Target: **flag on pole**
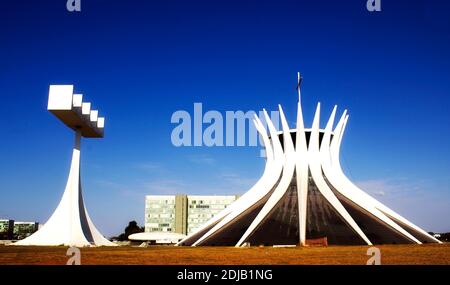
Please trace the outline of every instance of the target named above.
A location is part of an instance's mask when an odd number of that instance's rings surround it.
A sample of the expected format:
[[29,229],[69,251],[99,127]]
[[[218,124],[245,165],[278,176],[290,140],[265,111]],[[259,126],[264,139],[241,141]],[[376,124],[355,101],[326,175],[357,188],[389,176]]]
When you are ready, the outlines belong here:
[[299,71],[298,73],[298,82],[297,86],[298,96],[298,102],[301,102],[301,97],[300,86],[302,81],[302,77]]
[[299,71],[298,74],[298,81],[297,88],[295,89],[299,90],[300,88],[301,83],[302,79],[302,77]]

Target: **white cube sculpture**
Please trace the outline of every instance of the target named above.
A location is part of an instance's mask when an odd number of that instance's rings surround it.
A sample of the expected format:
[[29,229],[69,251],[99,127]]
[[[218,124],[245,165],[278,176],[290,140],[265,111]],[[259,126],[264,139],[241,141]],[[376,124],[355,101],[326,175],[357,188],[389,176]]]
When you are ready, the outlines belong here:
[[83,247],[86,246],[117,246],[105,238],[96,228],[90,218],[84,204],[80,176],[80,149],[81,137],[94,138],[102,138],[104,135],[104,117],[98,117],[98,111],[91,111],[91,103],[83,102],[83,95],[73,93],[74,85],[50,85],[49,91],[48,110],[61,120],[65,125],[74,130],[75,134],[75,140],[70,170],[64,194],[57,208],[49,219],[42,228],[30,236],[13,244],[24,245],[55,246],[59,245]]

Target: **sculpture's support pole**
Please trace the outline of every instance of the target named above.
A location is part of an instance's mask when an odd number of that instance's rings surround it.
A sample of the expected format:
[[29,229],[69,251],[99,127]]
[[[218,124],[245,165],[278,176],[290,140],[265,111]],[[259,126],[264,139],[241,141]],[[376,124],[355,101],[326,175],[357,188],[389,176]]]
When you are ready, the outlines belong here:
[[70,170],[65,190],[62,198],[57,208],[50,218],[39,231],[23,240],[16,242],[15,245],[60,245],[81,247],[94,245],[103,246],[114,246],[115,244],[107,240],[100,234],[91,221],[84,205],[80,177],[81,131],[82,130],[76,130]]
[[65,206],[69,208],[71,224],[70,233],[71,245],[86,245],[86,241],[89,245],[92,241],[92,237],[90,233],[89,228],[86,224],[86,220],[84,214],[84,205],[82,197],[80,181],[80,165],[81,143],[81,130],[77,129],[75,132],[75,138],[70,171],[65,192],[67,192],[70,197],[69,203]]
[[16,245],[56,245],[77,246],[81,247],[91,245],[87,238],[83,232],[83,222],[80,218],[80,208],[84,209],[82,198],[80,196],[80,153],[81,133],[78,129],[75,133],[75,138],[70,169],[68,178],[63,196],[56,210],[42,228],[32,235],[25,239],[17,242]]

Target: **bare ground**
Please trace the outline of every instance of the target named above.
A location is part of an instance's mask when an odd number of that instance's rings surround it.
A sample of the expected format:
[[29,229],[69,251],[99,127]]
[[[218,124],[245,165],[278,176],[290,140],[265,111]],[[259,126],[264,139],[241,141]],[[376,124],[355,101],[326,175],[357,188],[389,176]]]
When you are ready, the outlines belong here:
[[[289,264],[293,265],[306,264],[366,264],[369,257],[366,253],[369,246],[341,246],[284,248],[262,247],[243,248],[225,247],[194,247],[153,246],[144,248],[124,246],[125,247],[113,247],[81,248],[81,264],[113,265],[238,265]],[[381,264],[450,264],[450,244],[446,244],[412,245],[389,245],[377,246],[381,251]],[[66,255],[67,247],[48,247],[0,246],[0,265],[64,265],[70,257]]]

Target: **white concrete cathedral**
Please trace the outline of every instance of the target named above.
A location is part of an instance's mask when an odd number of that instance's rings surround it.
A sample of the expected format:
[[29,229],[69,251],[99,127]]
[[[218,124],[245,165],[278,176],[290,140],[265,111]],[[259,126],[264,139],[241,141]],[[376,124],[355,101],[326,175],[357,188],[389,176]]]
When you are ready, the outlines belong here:
[[83,200],[80,173],[80,149],[81,137],[94,138],[102,138],[104,134],[104,117],[98,117],[98,110],[91,110],[91,103],[83,102],[82,94],[73,94],[73,85],[51,85],[49,91],[48,110],[61,120],[65,125],[74,130],[75,135],[75,139],[70,170],[65,190],[61,200],[57,208],[49,219],[42,228],[30,236],[13,244],[16,245],[24,245],[55,246],[59,245],[83,247],[86,246],[115,246],[115,244],[104,238],[94,225],[89,216]]
[[317,106],[311,129],[305,128],[302,114],[300,90],[301,77],[299,73],[298,80],[298,96],[296,129],[290,129],[281,106],[279,108],[282,126],[282,131],[278,132],[264,109],[264,118],[267,124],[268,133],[261,119],[255,116],[254,123],[264,143],[267,158],[264,173],[254,186],[234,203],[214,217],[196,231],[178,243],[178,245],[194,246],[233,245],[237,247],[245,245],[307,245],[309,241],[325,240],[325,244],[364,244],[439,243],[439,241],[417,226],[407,220],[360,189],[349,180],[343,172],[339,160],[340,145],[349,116],[345,110],[333,129],[337,107],[335,106],[324,130],[319,128],[320,112],[320,102]]

